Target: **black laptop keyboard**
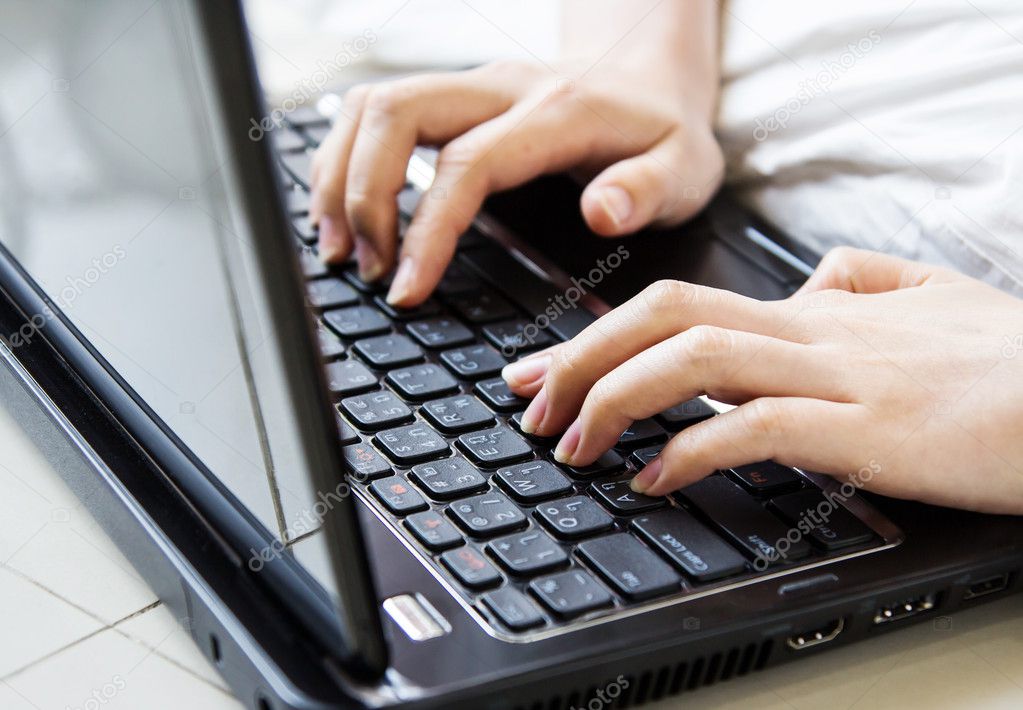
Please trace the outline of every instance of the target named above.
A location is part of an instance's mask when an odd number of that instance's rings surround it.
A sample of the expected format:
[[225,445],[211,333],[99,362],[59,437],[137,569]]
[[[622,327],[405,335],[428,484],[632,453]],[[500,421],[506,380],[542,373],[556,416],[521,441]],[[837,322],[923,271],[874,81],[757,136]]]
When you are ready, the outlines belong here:
[[[472,231],[463,237],[455,259],[433,297],[413,310],[394,309],[383,300],[388,283],[361,282],[354,261],[328,270],[315,256],[316,232],[307,219],[309,151],[322,131],[322,121],[304,114],[274,134],[311,303],[318,313],[320,338],[346,459],[366,497],[484,617],[510,632],[533,631],[609,614],[648,601],[689,595],[882,543],[860,519],[841,506],[799,539],[789,532],[825,501],[823,492],[798,472],[769,461],[718,473],[665,498],[633,494],[627,482],[674,433],[714,415],[714,410],[697,398],[634,425],[595,464],[579,469],[554,462],[553,441],[524,436],[517,425],[527,402],[511,393],[499,376],[511,349],[518,356],[573,336],[595,318],[581,309],[568,312],[532,338],[522,332],[558,293],[494,242]],[[399,200],[407,217],[416,199],[411,188]]]

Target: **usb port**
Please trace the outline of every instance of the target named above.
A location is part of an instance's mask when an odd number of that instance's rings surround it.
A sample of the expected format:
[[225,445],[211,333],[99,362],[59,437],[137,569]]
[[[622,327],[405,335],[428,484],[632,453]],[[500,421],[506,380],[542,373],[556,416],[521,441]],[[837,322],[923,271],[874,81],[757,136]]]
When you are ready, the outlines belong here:
[[844,620],[840,618],[821,626],[792,636],[787,639],[787,645],[793,650],[798,651],[815,646],[825,644],[832,641],[840,635],[844,628]]
[[1009,587],[1010,581],[1010,573],[1003,574],[990,577],[975,582],[968,587],[963,597],[964,601],[975,599],[1000,592],[1005,590]]
[[911,617],[928,611],[934,608],[937,602],[937,595],[932,593],[910,598],[891,604],[879,607],[874,614],[873,623],[876,626]]

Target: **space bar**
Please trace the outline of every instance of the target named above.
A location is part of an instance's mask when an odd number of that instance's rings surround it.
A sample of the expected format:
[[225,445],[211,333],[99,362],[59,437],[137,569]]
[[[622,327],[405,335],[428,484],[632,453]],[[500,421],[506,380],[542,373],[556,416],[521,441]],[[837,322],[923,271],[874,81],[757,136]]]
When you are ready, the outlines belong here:
[[460,250],[458,259],[473,270],[529,313],[534,318],[543,314],[551,320],[546,329],[566,341],[575,336],[597,318],[581,305],[572,303],[568,298],[569,294],[560,291],[519,262],[505,250],[495,245],[486,244],[473,248]]

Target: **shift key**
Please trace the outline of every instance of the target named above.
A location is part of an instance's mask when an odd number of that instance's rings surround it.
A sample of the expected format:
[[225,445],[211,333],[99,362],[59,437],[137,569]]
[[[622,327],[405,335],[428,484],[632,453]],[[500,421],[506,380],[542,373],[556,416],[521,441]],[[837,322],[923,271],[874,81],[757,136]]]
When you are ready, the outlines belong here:
[[811,549],[807,541],[798,536],[792,543],[789,528],[740,487],[723,476],[714,474],[679,491],[674,495],[683,497],[698,508],[734,543],[754,561],[754,566],[760,571],[772,564],[800,559],[808,555]]

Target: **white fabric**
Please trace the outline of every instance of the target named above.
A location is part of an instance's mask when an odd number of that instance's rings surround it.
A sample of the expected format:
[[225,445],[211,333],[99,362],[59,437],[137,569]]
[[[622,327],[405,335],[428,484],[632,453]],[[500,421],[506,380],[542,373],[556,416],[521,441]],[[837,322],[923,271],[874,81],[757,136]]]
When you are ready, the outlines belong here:
[[753,207],[767,219],[821,253],[840,243],[868,247],[954,267],[1009,290],[1023,294],[1023,3],[1017,0],[857,0],[851,3],[820,0],[730,0],[723,13],[723,92],[717,129],[729,161],[729,179]]

